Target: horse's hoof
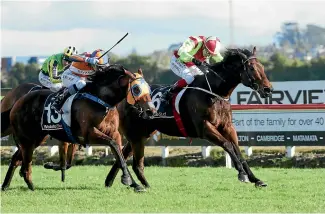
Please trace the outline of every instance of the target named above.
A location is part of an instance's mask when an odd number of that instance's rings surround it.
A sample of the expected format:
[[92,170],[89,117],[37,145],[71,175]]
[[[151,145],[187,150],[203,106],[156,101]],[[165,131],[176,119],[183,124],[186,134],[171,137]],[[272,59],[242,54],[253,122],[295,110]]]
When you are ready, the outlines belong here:
[[255,183],[255,187],[267,187],[268,185],[262,181],[258,181]]
[[113,184],[114,183],[108,180],[105,180],[105,187],[109,188],[112,187]]
[[42,166],[46,169],[53,169],[54,165],[54,163],[52,162],[48,162],[46,163]]
[[28,183],[30,184],[27,184],[29,189],[32,191],[34,191],[34,185],[32,183]]
[[8,188],[8,186],[2,186],[1,189],[2,191],[6,191]]
[[247,174],[243,174],[241,173],[239,174],[238,175],[238,180],[242,182],[248,183],[249,181],[248,175]]
[[135,192],[140,193],[146,192],[146,189],[142,187],[139,185],[135,187],[134,190]]
[[122,184],[127,185],[125,186],[130,186],[132,183],[131,177],[129,176],[122,176],[121,179]]

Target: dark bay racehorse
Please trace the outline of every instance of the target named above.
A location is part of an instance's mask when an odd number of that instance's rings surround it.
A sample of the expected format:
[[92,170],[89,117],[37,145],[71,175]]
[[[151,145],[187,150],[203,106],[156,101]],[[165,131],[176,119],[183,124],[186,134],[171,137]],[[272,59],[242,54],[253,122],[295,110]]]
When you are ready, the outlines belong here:
[[[172,136],[187,136],[193,138],[207,139],[214,144],[220,146],[229,153],[235,166],[238,171],[238,179],[243,182],[251,182],[258,186],[263,187],[267,185],[253,174],[244,158],[241,155],[236,131],[232,123],[232,113],[231,106],[228,100],[235,88],[241,83],[251,88],[259,93],[261,97],[267,97],[271,95],[273,89],[264,72],[264,66],[256,59],[256,48],[254,47],[253,51],[238,49],[228,49],[225,54],[224,60],[220,63],[214,64],[209,66],[209,72],[205,75],[195,77],[195,81],[185,91],[179,103],[180,118],[175,118],[173,113],[170,113],[175,102],[176,95],[174,95],[172,104],[159,100],[160,95],[169,88],[158,85],[151,85],[153,102],[155,102],[160,116],[150,120],[144,120],[138,117],[138,112],[124,100],[118,106],[120,121],[120,130],[126,137],[129,142],[123,147],[123,154],[126,159],[133,154],[133,169],[138,178],[145,187],[150,187],[143,173],[144,167],[144,148],[146,140],[157,130],[165,134]],[[114,164],[105,181],[105,186],[111,186],[118,172],[118,165]],[[175,120],[181,119],[184,129],[178,126]]]
[[[1,137],[7,136],[12,134],[12,127],[9,120],[10,111],[18,99],[30,92],[37,90],[50,90],[43,86],[32,83],[23,83],[9,91],[5,97],[1,101]],[[75,153],[78,146],[77,144],[72,144],[68,142],[60,142],[59,148],[60,160],[60,165],[56,166],[52,166],[49,164],[46,165],[47,168],[51,168],[55,170],[61,170],[61,180],[64,181],[65,179],[65,170],[71,167],[72,162],[74,157],[74,153]],[[18,164],[19,166],[21,161],[20,160]],[[46,141],[47,139],[43,140]]]
[[[185,91],[179,102],[180,118],[170,117],[176,114],[168,114],[167,110],[171,105],[156,99],[163,91],[169,89],[158,85],[151,85],[153,102],[159,102],[158,112],[161,116],[148,121],[137,117],[137,112],[125,101],[118,105],[118,109],[120,117],[120,127],[129,142],[124,146],[123,151],[124,157],[127,158],[133,154],[133,169],[138,178],[145,187],[150,187],[144,175],[144,148],[146,140],[153,132],[157,130],[162,133],[172,136],[188,137],[205,139],[216,145],[221,147],[228,152],[238,173],[238,179],[243,182],[251,182],[258,186],[263,187],[268,185],[255,176],[240,152],[237,134],[232,121],[232,112],[230,102],[228,101],[234,89],[241,83],[250,88],[258,92],[262,98],[270,96],[273,90],[271,85],[264,72],[264,68],[260,62],[256,59],[256,48],[254,47],[253,51],[238,49],[228,49],[225,53],[224,60],[220,63],[209,65],[209,71],[206,75],[196,76],[194,81]],[[118,171],[118,166],[115,162],[105,181],[105,186],[111,186]],[[182,126],[178,125],[175,119],[182,121]],[[175,105],[176,95],[174,95],[172,104]]]
[[[127,97],[127,101],[145,118],[155,112],[151,102],[149,85],[145,82],[141,71],[134,74],[128,71],[119,65],[113,65],[105,68],[102,72],[97,72],[93,79],[93,83],[87,85],[81,93],[76,94],[71,102],[72,104],[70,111],[71,115],[66,121],[71,120],[71,126],[62,119],[58,122],[58,118],[63,118],[65,115],[59,115],[48,110],[51,104],[53,95],[50,90],[40,90],[31,92],[22,97],[15,103],[10,112],[9,126],[11,125],[14,138],[18,148],[13,157],[2,186],[2,190],[8,189],[15,169],[21,160],[22,164],[20,174],[24,179],[30,190],[34,190],[31,174],[31,165],[33,150],[40,145],[44,140],[49,135],[61,141],[69,142],[74,142],[82,144],[102,144],[110,146],[123,172],[122,179],[122,183],[126,185],[131,185],[133,180],[128,170],[124,159],[121,153],[121,136],[118,131],[119,123],[119,118],[117,110],[115,106],[122,100]],[[44,118],[49,118],[51,123],[46,126],[50,128],[59,127],[59,123],[65,128],[58,130],[44,130]]]

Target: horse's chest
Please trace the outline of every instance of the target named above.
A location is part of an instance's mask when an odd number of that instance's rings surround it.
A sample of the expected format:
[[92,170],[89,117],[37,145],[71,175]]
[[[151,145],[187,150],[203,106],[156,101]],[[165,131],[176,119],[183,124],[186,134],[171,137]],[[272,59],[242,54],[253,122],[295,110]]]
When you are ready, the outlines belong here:
[[216,103],[208,110],[209,122],[217,126],[222,125],[222,126],[228,124],[230,121],[231,123],[231,110],[230,105],[224,105],[221,103]]
[[119,125],[112,122],[108,122],[110,123],[103,123],[99,125],[98,129],[102,132],[109,136],[114,134],[114,133],[118,131],[118,127],[116,126]]

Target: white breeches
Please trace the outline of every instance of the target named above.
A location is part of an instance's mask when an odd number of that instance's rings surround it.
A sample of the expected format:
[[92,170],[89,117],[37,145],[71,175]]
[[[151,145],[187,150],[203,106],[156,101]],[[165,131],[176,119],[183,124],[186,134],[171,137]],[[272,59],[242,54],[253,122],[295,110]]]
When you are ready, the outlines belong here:
[[48,88],[53,92],[56,92],[60,90],[63,86],[63,84],[61,83],[53,83],[50,81],[50,77],[46,75],[44,75],[41,71],[39,74],[39,82],[44,86]]
[[178,76],[184,79],[187,83],[188,84],[192,83],[194,80],[194,76],[199,75],[203,75],[204,73],[195,65],[188,67],[177,59],[174,55],[171,57],[170,66],[171,70]]
[[80,90],[86,86],[86,82],[84,77],[82,77],[75,75],[68,69],[64,71],[61,77],[62,79],[63,86],[68,87],[69,89],[70,85],[72,87],[75,83],[75,85],[79,91]]

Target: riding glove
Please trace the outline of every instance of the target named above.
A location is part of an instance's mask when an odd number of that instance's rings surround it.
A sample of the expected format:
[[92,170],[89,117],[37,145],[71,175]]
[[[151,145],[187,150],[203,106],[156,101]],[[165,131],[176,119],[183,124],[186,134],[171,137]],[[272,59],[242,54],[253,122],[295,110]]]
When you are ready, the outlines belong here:
[[192,61],[196,66],[201,66],[202,64],[203,63],[195,58],[193,58]]
[[86,57],[85,60],[85,62],[95,65],[100,61],[96,58],[92,58]]

